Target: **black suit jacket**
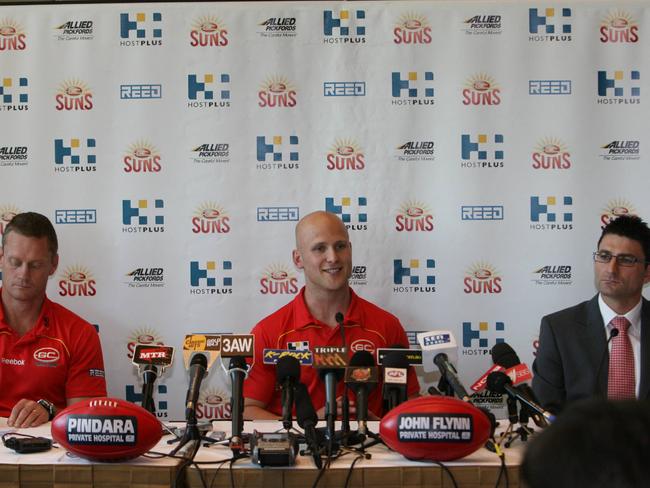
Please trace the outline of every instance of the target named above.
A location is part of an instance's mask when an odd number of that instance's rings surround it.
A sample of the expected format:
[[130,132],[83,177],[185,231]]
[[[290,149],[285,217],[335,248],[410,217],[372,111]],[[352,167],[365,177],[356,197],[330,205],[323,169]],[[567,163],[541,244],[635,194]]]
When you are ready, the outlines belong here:
[[[608,386],[609,355],[607,349],[607,334],[596,296],[592,299],[542,318],[540,329],[539,345],[533,367],[533,389],[543,407],[552,411],[559,411],[567,403],[583,398],[595,396],[606,398]],[[650,302],[643,297],[641,315],[641,362],[639,399],[650,399]]]

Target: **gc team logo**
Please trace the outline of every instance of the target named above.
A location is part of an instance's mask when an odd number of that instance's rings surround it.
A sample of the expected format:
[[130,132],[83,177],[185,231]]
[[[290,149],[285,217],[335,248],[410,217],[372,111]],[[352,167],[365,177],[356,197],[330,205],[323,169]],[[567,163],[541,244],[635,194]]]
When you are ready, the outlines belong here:
[[213,202],[205,202],[197,208],[192,219],[192,232],[196,234],[224,234],[229,233],[231,229],[230,224],[230,218],[222,207]]
[[434,80],[434,73],[431,71],[425,71],[420,77],[417,71],[404,73],[398,72],[392,72],[391,76],[392,84],[391,95],[392,93],[392,105],[434,105],[435,101],[434,96],[434,89],[432,85]]
[[33,353],[33,357],[35,361],[35,366],[48,367],[57,367],[61,356],[60,352],[56,349],[52,347],[44,347],[38,349]]
[[538,42],[544,42],[571,41],[572,24],[571,23],[572,12],[571,8],[558,8],[550,7],[541,9],[533,8],[529,8],[529,37],[529,41]]
[[127,339],[127,359],[132,360],[135,347],[138,343],[148,345],[164,345],[164,342],[161,336],[156,329],[149,327],[143,327],[133,331]]
[[467,19],[463,22],[465,25],[464,30],[467,35],[488,35],[501,34],[502,30],[502,22],[501,15],[482,14],[478,15],[475,15]]
[[190,46],[195,47],[223,47],[228,45],[228,32],[222,20],[214,16],[204,16],[195,20],[190,31]]
[[12,50],[21,51],[26,49],[26,41],[27,37],[20,25],[11,19],[6,18],[1,20],[0,21],[0,51],[8,51]]
[[570,285],[573,283],[572,278],[572,267],[569,265],[547,265],[533,271],[533,277],[532,281],[538,285],[548,285],[552,286],[561,285]]
[[198,74],[188,74],[188,108],[223,108],[230,107],[230,75],[226,73],[218,74],[219,86],[215,86],[215,78],[214,74],[208,73],[203,75],[200,82]]
[[[299,169],[299,156],[298,147],[299,139],[297,135],[292,135],[285,137],[278,135],[268,138],[264,136],[257,136],[256,144],[257,142],[256,153],[258,163],[256,167],[259,170],[284,169]],[[271,162],[266,162],[269,156],[271,157]]]
[[609,202],[608,203],[603,210],[600,217],[601,227],[603,228],[617,218],[623,215],[629,215],[636,216],[637,212],[633,205],[629,201],[622,199],[616,199]]
[[432,40],[431,35],[431,28],[427,18],[421,15],[414,13],[409,13],[403,15],[399,18],[393,31],[393,42],[396,44],[430,44]]
[[124,172],[129,173],[154,172],[156,173],[161,171],[161,157],[158,151],[153,145],[146,141],[140,140],[130,145],[123,158],[124,167],[123,168]]
[[498,294],[502,292],[502,278],[492,265],[485,262],[479,262],[470,266],[466,273],[465,277],[463,281],[464,285],[463,291],[467,294]]
[[5,205],[0,207],[0,237],[3,234],[6,226],[16,215],[23,212],[19,208],[13,205]]
[[54,161],[55,165],[54,172],[91,172],[96,171],[96,155],[94,154],[96,146],[96,141],[93,137],[85,139],[85,144],[82,144],[83,139],[73,138],[68,143],[63,139],[54,139]]
[[232,276],[232,261],[208,261],[204,263],[197,261],[190,261],[190,293],[194,295],[210,295],[215,294],[219,295],[232,294],[233,279]]
[[356,142],[351,139],[337,139],[328,152],[326,158],[327,162],[326,166],[328,170],[363,170],[365,167],[365,156],[363,152]]
[[367,214],[367,197],[343,197],[336,203],[334,197],[325,197],[325,211],[338,215],[345,225],[348,230],[367,230],[368,215]]
[[296,17],[270,17],[259,24],[258,34],[262,37],[272,38],[275,37],[296,37]]
[[64,81],[59,85],[58,92],[55,96],[55,109],[59,111],[66,110],[64,111],[79,110],[84,111],[93,109],[93,96],[87,85],[82,81],[78,79]]
[[532,154],[532,167],[535,169],[569,169],[571,166],[571,156],[566,145],[560,140],[556,138],[545,138],[540,140]]
[[505,342],[503,335],[505,330],[505,326],[504,322],[497,321],[492,324],[484,321],[478,322],[478,329],[474,329],[472,322],[463,322],[463,355],[485,355],[489,354],[490,350],[495,344]]
[[640,160],[640,142],[637,140],[614,140],[600,147],[602,148],[601,157],[605,160]]
[[362,43],[366,43],[365,10],[355,9],[342,9],[337,12],[330,10],[323,11],[323,23],[324,43],[336,44],[341,43],[347,44]]
[[484,73],[472,75],[465,83],[465,87],[462,91],[462,101],[463,105],[485,105],[489,106],[498,105],[502,102],[500,97],[501,91],[494,78]]
[[61,273],[59,283],[58,281],[59,295],[63,297],[71,297],[82,296],[87,297],[96,295],[96,281],[89,270],[85,267],[76,265],[77,266],[70,266]]
[[[149,14],[143,12],[139,12],[133,17],[128,13],[120,13],[120,38],[125,40],[120,40],[120,46],[162,46],[162,15],[159,11]],[[134,38],[137,40],[128,40]]]
[[0,111],[27,111],[29,107],[28,104],[29,97],[28,92],[28,77],[16,77],[18,78],[3,77],[1,78],[0,93]]
[[198,420],[210,420],[231,419],[231,403],[230,398],[225,391],[209,388],[201,393],[196,408],[196,416]]
[[272,76],[263,82],[258,93],[258,105],[263,108],[285,107],[291,108],[297,105],[297,93],[296,89],[289,81],[286,77],[280,76]]
[[192,149],[192,160],[194,163],[201,164],[228,163],[230,162],[229,147],[228,143],[216,142],[218,143],[208,143],[202,144]]
[[[537,196],[530,196],[530,218],[531,222],[530,227],[531,230],[572,230],[573,214],[571,211],[574,199],[570,196],[565,196],[560,199],[554,196],[549,196],[545,198]],[[559,204],[558,200],[562,201]]]
[[123,233],[160,233],[164,232],[164,215],[162,212],[164,208],[164,201],[161,199],[153,199],[151,207],[149,200],[142,199],[138,200],[122,200],[122,223],[125,227],[121,228]]
[[295,295],[298,291],[298,280],[296,276],[289,267],[283,264],[272,264],[265,269],[260,280],[260,293],[264,295],[288,294]]
[[504,137],[502,134],[494,134],[491,145],[487,134],[477,134],[475,141],[471,134],[461,134],[461,156],[462,160],[461,167],[466,168],[502,168],[504,165],[504,153],[503,149]]
[[639,41],[638,30],[638,24],[629,13],[620,10],[615,12],[611,12],[601,21],[601,25],[599,31],[600,35],[599,40],[603,43],[635,43]]
[[412,140],[404,143],[397,147],[396,158],[399,161],[435,161],[435,145],[434,141],[430,141],[422,140],[423,141]]
[[425,204],[415,201],[409,201],[402,204],[395,218],[395,229],[399,232],[430,232],[434,229],[433,216]]
[[611,75],[606,71],[598,71],[598,95],[597,104],[640,104],[640,71],[631,70],[628,77],[624,71],[614,71]]
[[25,166],[28,164],[28,146],[0,146],[0,167]]
[[413,258],[408,260],[398,259],[394,259],[393,264],[393,293],[431,293],[435,292],[436,277],[434,273],[436,265],[435,260],[430,258],[423,259]]

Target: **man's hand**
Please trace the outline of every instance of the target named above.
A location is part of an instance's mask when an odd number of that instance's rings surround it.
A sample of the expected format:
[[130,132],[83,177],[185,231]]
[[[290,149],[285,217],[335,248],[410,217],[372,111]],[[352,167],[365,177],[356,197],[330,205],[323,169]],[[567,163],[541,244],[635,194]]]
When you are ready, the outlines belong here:
[[[337,404],[337,420],[341,420],[343,409],[343,397],[339,396],[336,400]],[[349,400],[349,409],[350,417],[353,418],[356,414],[356,405],[353,400]],[[316,412],[319,419],[325,419],[325,411],[326,407],[324,405]]]
[[49,417],[47,410],[35,401],[27,399],[22,399],[15,404],[7,421],[7,425],[10,427],[21,428],[34,427],[46,423]]

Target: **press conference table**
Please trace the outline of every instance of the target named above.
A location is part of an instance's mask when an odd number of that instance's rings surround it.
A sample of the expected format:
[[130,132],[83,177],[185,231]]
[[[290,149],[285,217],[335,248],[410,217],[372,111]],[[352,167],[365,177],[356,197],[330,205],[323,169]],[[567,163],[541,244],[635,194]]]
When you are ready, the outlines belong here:
[[[152,459],[144,457],[121,463],[100,463],[78,458],[59,448],[42,453],[18,454],[0,445],[0,488],[68,488],[111,487],[128,488],[160,488],[173,486],[180,460],[170,458]],[[411,461],[379,444],[369,449],[373,458],[360,460],[355,464],[349,486],[356,488],[366,487],[385,488],[452,487],[451,479],[435,463]],[[311,457],[298,456],[296,466],[279,468],[259,467],[247,459],[238,460],[232,467],[235,487],[250,488],[299,488],[312,486],[318,473]],[[466,458],[444,464],[451,470],[459,487],[478,488],[494,488],[500,469],[500,460],[494,453],[481,449]],[[333,462],[317,485],[321,488],[343,487],[354,455],[348,454]],[[208,485],[214,488],[231,487],[230,463],[226,463],[218,472],[218,464],[202,464],[200,468]],[[510,488],[520,487],[519,468],[525,445],[518,440],[505,453]],[[201,447],[195,459],[202,462],[216,462],[231,458],[230,450],[222,446]],[[255,421],[245,423],[244,432],[275,432],[279,426],[278,422]],[[187,482],[193,488],[203,487],[195,467],[188,469]],[[18,431],[32,435],[50,437],[49,423],[40,427]],[[174,447],[167,444],[168,436],[164,436],[153,451],[168,452]],[[230,422],[214,421],[213,430],[230,430]],[[6,418],[0,420],[0,431],[6,432]],[[369,424],[371,431],[378,432],[377,422]],[[499,486],[506,486],[503,478]]]

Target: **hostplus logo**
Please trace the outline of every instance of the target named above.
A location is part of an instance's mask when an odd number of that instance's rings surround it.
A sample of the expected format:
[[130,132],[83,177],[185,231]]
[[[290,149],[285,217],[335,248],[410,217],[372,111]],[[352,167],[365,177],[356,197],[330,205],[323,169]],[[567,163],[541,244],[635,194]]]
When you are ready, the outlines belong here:
[[400,106],[419,105],[426,105],[433,106],[435,102],[434,96],[435,92],[433,87],[434,75],[433,71],[426,71],[421,73],[415,72],[392,72],[391,77],[392,85],[391,92],[393,100],[392,105]]
[[16,215],[23,212],[19,208],[13,205],[5,205],[0,207],[0,236],[2,236],[7,225]]
[[211,235],[218,234],[228,234],[231,230],[230,223],[230,219],[223,207],[213,202],[204,202],[196,209],[191,220],[192,224],[192,232],[196,234],[207,234]]
[[572,40],[572,26],[571,22],[572,16],[572,12],[571,8],[559,8],[550,7],[546,8],[529,8],[529,41],[534,42],[567,42]]
[[273,108],[277,107],[288,108],[292,108],[296,106],[297,102],[297,90],[289,80],[283,76],[278,75],[270,77],[262,83],[258,92],[258,106],[262,108]]
[[160,12],[148,13],[140,12],[135,14],[125,13],[120,13],[120,46],[126,47],[133,46],[138,46],[142,47],[151,46],[162,46],[162,15]]
[[501,104],[501,90],[494,78],[487,74],[483,73],[479,73],[468,78],[462,91],[462,101],[463,105],[472,105],[493,106]]
[[256,154],[257,162],[256,169],[262,170],[299,169],[299,138],[295,135],[285,136],[275,135],[270,137],[262,136],[257,136],[256,143]]
[[432,293],[436,291],[436,282],[435,271],[436,263],[434,259],[428,258],[424,259],[414,258],[409,259],[394,259],[393,264],[393,293]]
[[602,70],[597,72],[598,80],[598,95],[597,104],[641,104],[640,82],[641,78],[640,71],[636,70],[632,70],[628,73],[622,70],[610,72]]
[[486,355],[490,354],[491,348],[496,344],[505,342],[504,336],[505,326],[504,322],[498,322],[491,323],[484,321],[480,321],[477,325],[477,329],[473,328],[476,326],[471,322],[462,322],[463,334],[463,346],[462,355],[473,356]]
[[232,274],[233,266],[232,261],[226,260],[222,261],[208,261],[204,262],[194,261],[190,261],[190,294],[195,295],[221,295],[232,294],[233,290],[233,281]]
[[432,40],[431,34],[432,30],[427,18],[419,14],[413,13],[409,13],[401,16],[398,20],[393,30],[393,42],[396,44],[430,44]]
[[[216,75],[208,73],[201,76],[194,74],[188,74],[188,108],[227,108],[231,106],[230,97],[230,74],[224,73]],[[218,78],[218,82],[214,81]]]
[[349,279],[349,284],[352,286],[363,286],[367,285],[367,266],[363,265],[354,265],[351,271],[351,275]]
[[81,139],[79,138],[68,139],[54,139],[54,171],[58,173],[77,172],[93,172],[97,169],[96,165],[97,161],[95,153],[96,151],[96,139],[92,138]]
[[228,37],[228,31],[222,20],[214,16],[204,16],[195,20],[190,31],[190,46],[195,47],[223,47],[227,46],[229,42]]
[[164,224],[165,220],[163,212],[165,202],[161,199],[148,200],[144,199],[138,200],[122,200],[122,233],[163,233],[165,230]]
[[264,295],[271,294],[269,295],[286,294],[295,295],[298,291],[298,279],[289,266],[282,264],[272,264],[265,269],[260,280],[260,288],[259,292]]
[[463,282],[464,286],[463,291],[467,294],[498,294],[502,292],[502,278],[493,266],[486,262],[478,262],[473,264],[466,270]]
[[600,218],[601,228],[603,228],[617,218],[624,215],[630,215],[634,216],[638,215],[636,210],[632,203],[624,199],[616,199],[607,203],[601,212]]
[[365,10],[357,9],[342,9],[338,11],[328,10],[323,11],[323,31],[324,37],[323,42],[327,44],[357,44],[366,42],[366,29],[365,25],[366,15]]
[[502,20],[501,15],[485,14],[478,14],[469,18],[464,21],[464,30],[467,35],[493,35],[502,33]]
[[161,157],[159,151],[151,144],[147,141],[141,140],[135,142],[129,146],[123,158],[124,165],[123,170],[127,173],[133,173],[160,172],[162,168],[161,163]]
[[351,139],[337,139],[328,152],[326,156],[326,168],[329,170],[363,170],[365,167],[365,156],[363,151],[355,141]]
[[93,109],[93,95],[86,83],[78,79],[73,79],[62,82],[59,86],[57,94],[55,96],[55,109],[58,111],[87,111]]
[[164,279],[164,268],[140,268],[136,268],[125,274],[126,278],[125,284],[132,288],[144,288],[159,287],[161,288],[165,286]]
[[229,163],[230,161],[229,143],[219,142],[207,142],[193,148],[191,159],[195,164],[212,164]]
[[133,330],[127,340],[127,351],[126,355],[129,360],[131,360],[137,344],[154,345],[163,345],[165,344],[161,335],[156,329],[146,326]]
[[332,197],[326,197],[325,202],[325,211],[338,215],[341,219],[348,230],[367,230],[368,215],[367,214],[367,197],[343,197],[336,200]]
[[0,111],[27,111],[29,108],[28,77],[18,77],[14,78],[8,77],[1,77],[0,94]]
[[28,163],[28,146],[0,146],[0,167],[26,166]]
[[538,196],[530,196],[530,218],[531,222],[530,227],[531,230],[547,230],[560,231],[573,229],[573,215],[572,211],[573,205],[573,198],[570,196],[564,196],[559,198],[555,196],[542,197]]
[[[154,404],[155,411],[154,415],[160,419],[165,419],[169,418],[167,397],[168,389],[166,385],[160,383],[155,385],[155,392],[154,396],[155,400],[155,406]],[[130,402],[142,405],[143,396],[142,393],[136,390],[136,386],[132,384],[125,384],[125,399]]]
[[261,37],[272,38],[278,38],[282,37],[291,38],[296,37],[297,21],[296,17],[271,17],[266,19],[258,24],[258,33]]
[[431,212],[424,203],[416,201],[407,201],[402,204],[395,217],[395,229],[399,232],[430,232],[434,230],[433,216]]
[[435,161],[435,145],[434,141],[428,140],[411,140],[399,145],[396,149],[395,157],[399,161]]
[[60,275],[60,279],[58,282],[59,295],[63,297],[91,297],[96,295],[96,281],[87,267],[77,265],[67,267]]
[[601,157],[605,160],[609,161],[624,160],[640,160],[640,140],[612,140],[601,147]]
[[55,28],[55,38],[60,41],[85,40],[92,40],[94,37],[94,29],[92,20],[69,20]]
[[639,39],[638,30],[639,29],[637,21],[627,12],[618,10],[620,11],[611,12],[601,21],[601,25],[599,31],[600,35],[599,40],[603,43],[637,43]]
[[461,156],[462,160],[461,165],[462,168],[504,168],[504,149],[503,151],[504,138],[503,134],[495,134],[491,137],[486,134],[479,134],[474,136],[469,134],[461,134]]
[[571,155],[566,145],[560,139],[548,137],[539,141],[532,154],[532,169],[539,169],[550,170],[557,169],[569,169],[571,166]]
[[572,267],[569,265],[547,265],[533,271],[533,277],[532,281],[536,284],[546,286],[570,285],[573,283],[572,276]]
[[231,399],[225,391],[213,388],[209,388],[200,394],[196,409],[196,418],[199,420],[216,420],[231,419]]
[[17,23],[11,19],[6,18],[1,20],[0,21],[0,52],[5,51],[21,51],[26,49],[26,43],[27,37],[22,27]]

